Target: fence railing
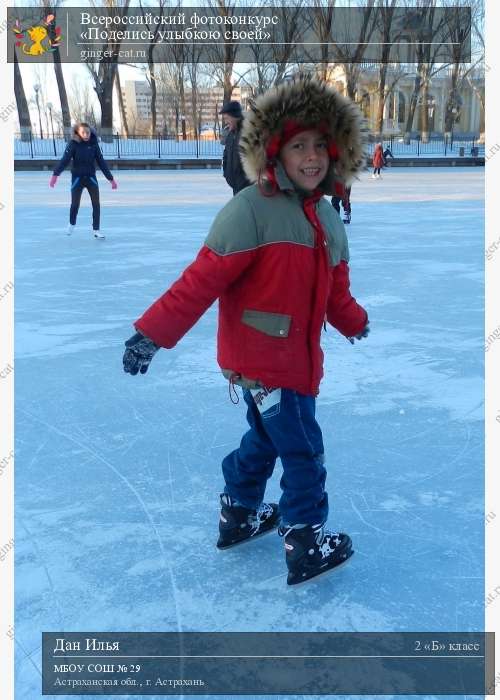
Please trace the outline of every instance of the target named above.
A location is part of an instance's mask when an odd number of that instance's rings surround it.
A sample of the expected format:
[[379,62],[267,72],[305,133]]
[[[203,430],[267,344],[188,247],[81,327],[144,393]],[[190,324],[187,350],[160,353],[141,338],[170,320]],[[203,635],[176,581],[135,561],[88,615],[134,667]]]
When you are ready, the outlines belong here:
[[[105,158],[155,158],[159,159],[180,158],[221,158],[224,148],[218,140],[198,139],[177,140],[173,138],[165,138],[160,135],[154,138],[148,137],[124,138],[116,134],[111,141],[99,140],[99,144]],[[15,134],[14,156],[20,158],[61,158],[68,141],[61,135],[43,139],[29,135],[27,139],[21,141],[21,134]]]
[[411,156],[424,157],[441,156],[460,157],[460,155],[472,157],[484,156],[485,152],[485,148],[484,143],[479,143],[477,139],[454,137],[452,136],[439,139],[433,138],[425,142],[418,138],[414,138],[407,141],[402,137],[392,137],[383,141],[384,150],[389,147],[394,157],[403,156]]
[[[117,135],[110,141],[99,141],[104,158],[128,159],[133,158],[141,159],[210,158],[221,158],[224,148],[218,140],[198,139],[178,140],[159,136],[155,138],[148,137],[126,138]],[[459,157],[462,152],[464,156],[484,156],[485,151],[484,144],[479,144],[476,139],[448,138],[434,139],[424,142],[418,138],[413,138],[407,142],[401,137],[392,137],[383,141],[384,149],[389,148],[394,156],[430,157],[451,156]],[[28,140],[22,140],[18,133],[15,138],[14,153],[15,158],[49,158],[60,159],[68,142],[61,136],[42,139],[38,137],[29,136]]]

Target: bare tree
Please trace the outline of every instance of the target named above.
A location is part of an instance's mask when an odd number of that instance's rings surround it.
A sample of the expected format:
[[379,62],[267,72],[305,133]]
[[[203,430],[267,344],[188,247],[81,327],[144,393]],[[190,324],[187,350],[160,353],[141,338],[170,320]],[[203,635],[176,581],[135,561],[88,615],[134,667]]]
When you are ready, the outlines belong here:
[[119,105],[122,126],[122,130],[126,138],[130,137],[129,136],[129,129],[126,111],[121,87],[120,72],[119,67],[117,64],[115,75],[115,82]]
[[[145,5],[144,0],[139,0],[139,5],[143,18],[145,27],[149,30],[151,38],[148,43],[147,56],[147,67],[146,78],[150,86],[151,92],[150,104],[151,118],[151,136],[157,133],[157,81],[155,69],[155,63],[154,52],[159,40],[159,32],[161,28],[161,23],[154,23],[150,26],[146,21],[147,13],[148,9]],[[161,18],[167,5],[167,0],[157,0],[155,6],[155,16]]]
[[193,52],[191,56],[192,60],[187,64],[187,73],[191,91],[191,121],[194,137],[198,139],[200,134],[204,99],[201,91],[203,80],[203,70],[200,66],[199,60],[201,51],[200,48],[193,47]]
[[449,39],[452,58],[449,85],[447,97],[445,105],[445,136],[451,136],[454,124],[459,118],[462,105],[462,99],[460,95],[461,71],[462,65],[465,57],[466,43],[465,44],[466,36],[464,36],[465,26],[464,8],[455,1],[455,3],[447,6],[446,29],[447,39]]
[[53,50],[52,55],[60,103],[64,134],[67,139],[71,132],[71,117],[60,54],[58,43],[56,41],[57,37],[56,28],[57,9],[59,5],[59,0],[42,0],[44,9],[48,16],[52,15],[53,19],[48,25],[48,35],[52,43]]
[[[224,42],[213,46],[210,51],[214,72],[214,76],[217,82],[223,89],[223,98],[224,102],[230,100],[234,88],[237,83],[233,83],[233,68],[238,54],[239,46],[237,42],[232,42],[224,37]],[[233,17],[236,4],[234,0],[209,0],[209,6],[219,15],[226,18]]]
[[316,1],[314,3],[315,10],[313,14],[313,27],[318,37],[320,44],[321,60],[316,69],[319,75],[323,80],[327,80],[328,76],[329,58],[329,44],[331,40],[336,2],[336,0],[329,0],[325,3]]
[[33,73],[34,84],[37,85],[37,91],[36,98],[29,99],[29,104],[36,106],[37,110],[40,109],[40,116],[39,121],[43,122],[43,126],[40,122],[40,126],[47,137],[49,133],[49,118],[47,102],[48,89],[47,84],[47,71],[48,65],[40,63],[34,66]]
[[185,79],[186,66],[184,61],[185,55],[185,51],[183,46],[172,46],[170,48],[177,60],[173,62],[159,64],[159,69],[157,72],[157,78],[158,94],[161,99],[161,103],[164,111],[166,103],[170,105],[170,114],[173,127],[177,138],[180,128],[182,131],[182,137],[185,141],[187,137],[185,118],[186,114]]
[[[411,0],[407,5],[413,12],[413,24],[410,36],[415,47],[416,63],[413,90],[410,98],[404,136],[406,143],[410,140],[415,115],[419,102],[421,106],[420,115],[420,128],[422,140],[426,141],[429,137],[429,86],[432,78],[448,66],[442,62],[442,45],[445,14],[436,7],[436,0],[415,0]],[[441,37],[440,41],[435,40]]]
[[255,58],[255,63],[252,64],[246,76],[238,74],[239,82],[247,85],[252,97],[262,93],[276,83],[276,74],[277,68],[275,63],[265,61],[268,56],[268,47],[257,44],[251,48]]
[[17,57],[16,49],[14,47],[14,90],[21,135],[21,141],[27,141],[30,139],[32,132],[32,127],[29,109],[24,89],[22,77]]
[[180,109],[178,95],[174,87],[174,74],[175,72],[173,64],[159,63],[157,66],[156,78],[157,90],[157,116],[160,116],[163,124],[163,132],[174,132],[177,136],[179,121]]
[[[461,92],[466,82],[478,98],[482,109],[484,110],[484,88],[481,95],[481,86],[480,81],[473,81],[472,76],[481,72],[481,67],[484,67],[484,39],[483,35],[484,17],[484,6],[482,0],[474,0],[466,9],[456,0],[452,6],[448,5],[447,26],[447,35],[451,44],[452,62],[447,97],[445,107],[445,135],[451,136],[454,124],[459,121],[462,105]],[[466,56],[466,51],[468,8],[471,12],[471,25],[474,41],[472,47],[474,58]],[[464,58],[472,59],[466,63]]]
[[278,25],[280,32],[275,34],[276,42],[268,45],[256,43],[250,48],[255,60],[250,69],[241,74],[233,70],[238,76],[237,84],[246,83],[253,95],[262,93],[271,86],[282,82],[286,74],[296,67],[296,63],[293,58],[297,42],[301,34],[301,13],[303,9],[303,0],[292,0],[284,8],[279,0],[274,0],[266,6],[272,8],[272,14],[279,18]]
[[273,15],[278,16],[279,20],[280,35],[276,37],[278,43],[273,43],[271,47],[272,51],[272,60],[276,67],[274,79],[274,84],[279,84],[283,79],[287,70],[290,66],[297,41],[300,37],[301,32],[300,19],[304,4],[302,0],[295,0],[287,3],[286,7],[283,7],[275,0],[273,2]]
[[398,38],[394,31],[393,21],[396,8],[396,0],[379,0],[375,15],[375,24],[380,33],[383,42],[381,47],[377,91],[377,109],[374,128],[377,140],[381,140],[383,134],[384,112],[387,97],[392,91],[387,90],[387,80],[388,64],[392,47],[392,43],[397,42]]
[[51,52],[61,108],[61,115],[65,137],[68,138],[71,132],[71,117],[62,66],[58,42],[57,23],[57,9],[60,4],[60,0],[29,0],[25,4],[40,8],[43,13],[47,31],[48,38],[51,43]]
[[[104,141],[108,141],[112,140],[113,132],[113,90],[115,82],[115,76],[117,68],[117,58],[120,47],[121,41],[117,40],[112,41],[108,39],[103,47],[103,51],[111,52],[115,60],[111,61],[103,59],[98,63],[87,63],[86,65],[92,77],[94,84],[94,89],[97,95],[101,109],[101,136]],[[130,0],[104,0],[103,6],[110,17],[127,15]],[[92,4],[96,7],[95,3]]]
[[[341,26],[340,22],[336,22],[336,13],[339,8],[334,5],[326,8],[327,12],[319,26],[324,25],[322,32],[328,27],[335,28],[335,35],[339,41],[332,42],[329,54],[332,56],[334,62],[342,65],[346,80],[346,93],[350,99],[355,100],[362,62],[366,52],[368,44],[375,28],[374,0],[366,0],[362,3],[350,0],[346,7],[358,9],[362,20],[356,24],[357,33],[354,44],[354,51],[350,45],[342,43],[343,34],[346,38],[352,39],[351,33],[352,29],[348,15],[346,22],[344,14],[345,26]],[[346,8],[344,4],[342,9]]]
[[134,107],[129,107],[127,111],[127,121],[129,132],[129,136],[134,136],[138,135],[138,123],[139,121],[137,111]]
[[84,122],[95,128],[97,127],[97,119],[94,105],[95,99],[92,89],[88,81],[83,81],[74,74],[70,89],[70,106],[75,122]]
[[473,10],[472,17],[472,28],[473,48],[475,56],[471,66],[464,73],[464,78],[475,95],[479,102],[481,112],[480,117],[480,139],[484,141],[485,117],[485,72],[490,69],[485,62],[485,51],[484,30],[485,12],[483,0],[475,0],[472,6]]

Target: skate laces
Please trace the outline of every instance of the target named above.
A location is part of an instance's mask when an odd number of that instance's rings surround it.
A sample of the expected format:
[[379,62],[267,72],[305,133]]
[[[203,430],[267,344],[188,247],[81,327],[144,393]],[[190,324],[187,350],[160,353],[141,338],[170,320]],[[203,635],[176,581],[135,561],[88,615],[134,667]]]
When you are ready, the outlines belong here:
[[253,530],[252,535],[257,533],[260,528],[261,524],[270,517],[271,517],[274,511],[271,505],[266,503],[262,503],[256,511],[254,515],[249,515],[248,522],[252,529]]
[[[274,512],[272,505],[263,502],[255,511],[255,514],[251,513],[248,517],[247,521],[254,531],[253,534],[259,530],[261,524],[272,516]],[[230,508],[238,507],[247,509],[241,504],[226,493],[221,494],[221,502]]]
[[264,503],[262,503],[257,510],[256,514],[261,520],[265,520],[269,518],[273,513],[274,512],[273,508],[270,504]]
[[323,558],[329,556],[341,542],[340,533],[325,531],[324,524],[320,524],[312,526],[313,531],[316,535],[316,543]]
[[280,537],[284,537],[286,538],[295,528],[296,530],[295,526],[280,526],[278,529],[278,534]]
[[[340,533],[337,532],[325,531],[324,523],[310,526],[315,536],[315,542],[318,547],[319,552],[323,559],[333,553],[336,548],[341,542]],[[300,531],[304,526],[298,528],[295,524],[290,526],[286,526],[278,528],[278,534],[285,538],[292,532],[296,530]]]

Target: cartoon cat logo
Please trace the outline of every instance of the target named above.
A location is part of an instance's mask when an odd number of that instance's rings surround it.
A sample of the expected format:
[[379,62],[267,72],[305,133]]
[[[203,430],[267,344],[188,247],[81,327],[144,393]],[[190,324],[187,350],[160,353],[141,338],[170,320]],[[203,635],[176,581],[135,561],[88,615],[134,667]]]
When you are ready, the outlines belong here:
[[[61,28],[57,25],[49,37],[49,25],[54,21],[54,15],[50,14],[45,17],[40,24],[34,25],[26,29],[22,28],[18,19],[12,29],[16,38],[16,47],[22,47],[23,54],[31,56],[39,56],[47,52],[52,52],[56,51],[62,41]],[[31,40],[31,44],[27,43]]]

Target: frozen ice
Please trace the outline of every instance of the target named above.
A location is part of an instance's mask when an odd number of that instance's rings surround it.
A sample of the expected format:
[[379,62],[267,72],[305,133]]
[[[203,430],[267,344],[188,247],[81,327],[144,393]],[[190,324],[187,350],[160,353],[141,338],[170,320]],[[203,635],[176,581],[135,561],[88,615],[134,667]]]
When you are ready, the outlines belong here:
[[[243,403],[233,405],[215,360],[216,307],[211,308],[174,350],[158,352],[146,376],[131,377],[122,372],[123,341],[133,333],[132,322],[171,284],[200,248],[215,215],[231,195],[219,171],[114,171],[120,188],[114,193],[101,175],[102,228],[107,240],[97,242],[91,235],[89,203],[85,192],[75,234],[65,236],[69,205],[69,173],[63,173],[54,191],[48,188],[49,173],[16,173],[16,613],[16,700],[41,698],[41,631],[133,631],[479,631],[484,630],[483,353],[484,170],[480,168],[391,168],[379,182],[364,174],[352,189],[353,222],[349,227],[352,291],[370,312],[371,336],[352,346],[331,327],[323,338],[326,374],[317,403],[325,441],[331,509],[329,524],[351,534],[356,553],[347,566],[302,588],[287,588],[283,542],[272,535],[224,553],[216,551],[222,457],[237,446],[245,426]],[[279,465],[266,493],[269,499],[279,499]]]

